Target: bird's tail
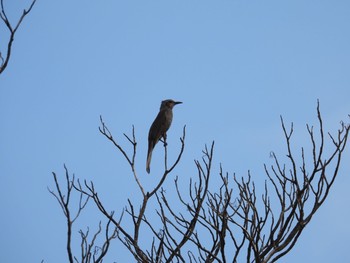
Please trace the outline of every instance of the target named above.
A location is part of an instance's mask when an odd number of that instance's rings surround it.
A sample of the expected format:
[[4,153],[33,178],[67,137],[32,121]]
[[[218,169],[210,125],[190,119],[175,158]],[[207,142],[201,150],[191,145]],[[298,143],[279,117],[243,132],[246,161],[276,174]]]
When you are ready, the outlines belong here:
[[153,148],[153,144],[154,143],[150,142],[149,141],[148,150],[146,165],[146,169],[147,173],[150,173],[150,167],[151,159],[153,150],[154,146]]

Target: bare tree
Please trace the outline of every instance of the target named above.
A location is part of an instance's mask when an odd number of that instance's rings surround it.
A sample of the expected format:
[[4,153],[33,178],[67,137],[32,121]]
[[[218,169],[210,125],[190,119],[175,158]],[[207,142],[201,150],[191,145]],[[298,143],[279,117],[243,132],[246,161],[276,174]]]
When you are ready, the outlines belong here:
[[24,9],[22,14],[17,22],[18,23],[12,24],[9,20],[5,10],[4,4],[4,0],[0,0],[1,9],[0,14],[0,18],[5,25],[9,31],[10,34],[9,39],[7,45],[7,49],[5,57],[3,57],[1,51],[0,52],[0,74],[4,71],[7,66],[10,59],[12,48],[12,46],[14,39],[16,33],[24,18],[29,14],[37,0],[33,0],[31,4],[28,9]]
[[[55,183],[55,190],[48,189],[51,194],[55,197],[62,209],[63,213],[66,218],[67,228],[67,250],[68,258],[70,263],[77,262],[85,263],[92,262],[102,262],[104,257],[108,251],[111,240],[116,238],[117,229],[115,226],[113,231],[110,231],[110,227],[111,221],[108,221],[104,228],[105,239],[102,246],[95,245],[97,238],[102,232],[102,224],[100,220],[98,230],[92,234],[92,238],[89,239],[90,232],[89,227],[86,231],[80,230],[79,233],[81,237],[81,245],[80,257],[78,260],[78,256],[74,256],[72,249],[72,231],[74,222],[76,221],[86,206],[89,200],[89,196],[83,194],[78,192],[74,191],[75,178],[74,175],[70,177],[66,166],[64,166],[65,172],[65,180],[66,186],[62,187],[58,181],[56,174],[52,172]],[[79,193],[78,205],[73,216],[73,209],[70,204],[73,193]]]
[[[101,118],[100,131],[122,154],[129,165],[134,179],[142,196],[142,201],[139,205],[128,200],[128,205],[117,219],[115,213],[106,209],[96,190],[93,182],[78,182],[66,172],[66,181],[69,189],[65,200],[62,195],[56,176],[53,172],[58,194],[54,194],[60,204],[67,219],[68,235],[67,249],[70,262],[72,262],[72,252],[70,247],[71,224],[75,221],[70,218],[69,193],[74,190],[80,194],[77,217],[86,204],[82,199],[92,200],[103,217],[116,229],[108,239],[108,228],[106,232],[106,242],[112,240],[115,234],[138,262],[255,262],[260,263],[275,262],[291,251],[306,226],[326,199],[337,176],[349,133],[350,126],[342,123],[336,135],[325,136],[319,105],[317,103],[318,133],[314,132],[314,127],[307,125],[311,146],[311,153],[302,148],[299,156],[292,151],[293,124],[287,128],[281,116],[281,123],[287,147],[287,164],[282,164],[275,153],[271,153],[273,164],[265,167],[266,180],[262,190],[256,186],[250,173],[245,177],[231,176],[220,167],[220,188],[210,189],[214,143],[204,149],[202,161],[194,160],[197,172],[195,178],[190,178],[188,190],[181,189],[178,176],[174,180],[174,187],[178,197],[175,201],[167,196],[164,183],[181,159],[185,145],[185,126],[180,140],[181,146],[177,157],[171,165],[168,164],[167,145],[164,145],[164,172],[155,187],[148,192],[141,182],[135,168],[135,156],[138,149],[133,126],[132,136],[124,135],[133,150],[129,156],[115,139]],[[155,200],[159,223],[149,218],[147,213],[150,200]],[[153,237],[152,242],[145,243],[140,242],[140,238],[147,230]],[[123,223],[124,216],[130,217],[134,226],[129,230]],[[325,149],[326,140],[329,136],[330,148]],[[82,242],[86,242],[85,236],[81,235]],[[311,157],[311,162],[307,163],[307,156]]]

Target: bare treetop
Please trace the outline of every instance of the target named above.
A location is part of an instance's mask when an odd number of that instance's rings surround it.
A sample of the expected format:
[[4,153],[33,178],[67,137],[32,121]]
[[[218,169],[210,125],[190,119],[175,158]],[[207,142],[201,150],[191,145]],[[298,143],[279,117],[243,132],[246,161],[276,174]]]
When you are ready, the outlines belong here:
[[[301,148],[300,156],[292,151],[293,123],[288,129],[281,116],[281,124],[287,148],[287,162],[282,164],[275,152],[271,153],[273,165],[263,165],[266,176],[265,184],[260,187],[254,183],[253,176],[249,173],[245,176],[230,175],[220,167],[218,179],[212,176],[212,163],[214,151],[214,142],[203,150],[203,158],[194,162],[197,173],[189,178],[177,177],[173,178],[176,198],[168,196],[164,184],[165,180],[172,180],[170,175],[181,159],[185,144],[185,126],[180,140],[181,147],[177,157],[169,167],[167,157],[168,145],[164,144],[164,172],[153,188],[148,190],[143,186],[135,167],[135,157],[137,149],[134,127],[131,136],[124,134],[132,149],[132,154],[128,155],[112,135],[101,117],[100,131],[116,148],[122,155],[130,166],[131,173],[142,195],[142,203],[132,203],[128,198],[128,203],[119,216],[105,207],[93,182],[78,182],[66,172],[67,193],[63,194],[55,173],[56,192],[49,190],[57,199],[67,220],[68,233],[67,246],[69,262],[101,262],[107,253],[110,242],[118,238],[131,254],[137,262],[234,262],[261,263],[276,262],[291,251],[305,228],[325,201],[337,176],[349,133],[350,127],[342,122],[336,134],[325,133],[318,103],[317,108],[318,127],[316,132],[313,127],[306,125],[311,147],[311,152]],[[73,221],[68,202],[72,190],[81,196],[75,218],[80,215],[88,200],[93,200],[98,212],[107,222],[105,229],[105,239],[99,253],[95,253],[93,258],[89,258],[86,249],[82,251],[82,260],[80,261],[74,256],[70,245]],[[93,247],[95,238],[89,243],[87,237],[88,233],[80,231],[83,247]],[[189,180],[187,189],[180,189],[179,179]],[[210,187],[211,180],[220,180],[219,188]],[[156,202],[156,212],[150,208],[150,199]],[[132,223],[131,227],[123,223],[126,216]],[[148,242],[141,242],[140,236],[148,236]],[[102,231],[100,225],[95,237]],[[158,218],[158,222],[154,221],[154,212]],[[109,230],[112,224],[114,231]],[[330,142],[330,147],[326,142]]]

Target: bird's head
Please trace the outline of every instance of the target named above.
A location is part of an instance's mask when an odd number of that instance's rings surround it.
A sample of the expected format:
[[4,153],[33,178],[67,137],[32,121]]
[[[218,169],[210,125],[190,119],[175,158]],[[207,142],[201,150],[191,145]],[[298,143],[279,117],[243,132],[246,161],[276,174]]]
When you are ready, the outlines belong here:
[[179,104],[183,103],[182,102],[171,100],[173,99],[166,99],[168,100],[164,100],[162,101],[160,109],[170,108],[171,110],[175,105]]

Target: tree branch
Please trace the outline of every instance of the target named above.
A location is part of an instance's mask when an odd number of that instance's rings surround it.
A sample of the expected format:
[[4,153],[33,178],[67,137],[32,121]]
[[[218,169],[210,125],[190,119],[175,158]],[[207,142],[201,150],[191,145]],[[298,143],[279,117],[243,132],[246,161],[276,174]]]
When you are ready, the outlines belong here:
[[0,74],[4,71],[7,66],[10,59],[12,49],[12,45],[14,40],[15,34],[17,30],[21,24],[23,20],[31,11],[33,7],[37,0],[33,0],[31,4],[28,9],[24,9],[22,14],[15,26],[13,27],[10,22],[6,14],[4,6],[3,0],[0,1],[1,9],[0,14],[0,18],[4,23],[8,29],[10,33],[10,37],[8,41],[7,47],[7,51],[4,59],[1,52],[0,53],[0,57],[1,61],[0,66]]

